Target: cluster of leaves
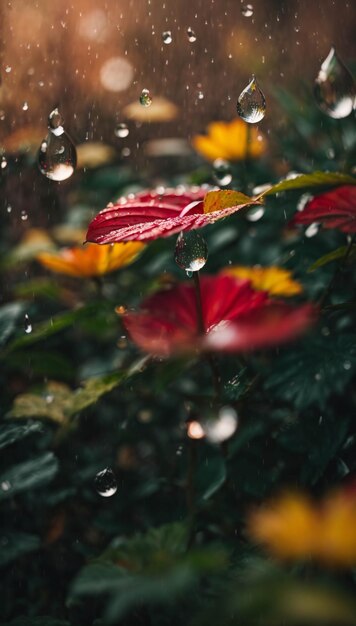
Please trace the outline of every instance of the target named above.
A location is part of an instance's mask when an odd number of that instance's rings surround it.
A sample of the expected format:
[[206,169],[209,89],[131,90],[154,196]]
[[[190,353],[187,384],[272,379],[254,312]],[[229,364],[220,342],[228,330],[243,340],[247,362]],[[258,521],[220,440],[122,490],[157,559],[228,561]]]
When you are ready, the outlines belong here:
[[[356,347],[354,253],[345,260],[346,236],[334,231],[322,231],[310,239],[301,231],[287,231],[286,226],[303,194],[321,192],[344,181],[355,182],[349,170],[356,143],[349,121],[325,120],[319,113],[303,114],[287,93],[283,96],[293,124],[282,136],[281,152],[289,158],[279,166],[303,170],[307,176],[282,180],[265,197],[265,213],[258,222],[251,221],[247,210],[203,230],[209,246],[208,274],[230,265],[278,264],[294,271],[310,300],[324,300],[319,323],[302,342],[249,357],[244,363],[232,356],[217,359],[222,378],[221,403],[236,408],[240,425],[231,440],[223,446],[187,439],[186,421],[203,417],[215,409],[216,401],[207,363],[196,358],[161,361],[142,357],[126,336],[114,309],[118,305],[131,307],[161,284],[183,278],[173,259],[174,237],[150,244],[135,265],[104,278],[102,283],[50,276],[35,263],[31,249],[16,255],[8,224],[1,245],[6,299],[0,308],[0,378],[2,389],[0,432],[0,511],[1,625],[52,626],[121,624],[190,625],[195,626],[255,624],[355,624],[356,618],[352,579],[343,580],[332,574],[304,570],[272,566],[247,540],[243,521],[249,507],[285,485],[300,485],[317,494],[355,475],[356,444],[354,416]],[[101,169],[77,180],[58,221],[70,228],[87,225],[90,205],[100,209],[109,200],[146,185],[121,166]],[[266,157],[265,161],[237,165],[231,188],[240,188],[243,180],[255,185],[278,178]],[[117,494],[105,499],[95,489],[95,475],[109,466],[117,476]],[[198,164],[194,170],[167,183],[211,181],[211,170]],[[6,176],[18,177],[18,164],[10,163]],[[32,333],[24,333],[24,315],[32,322]],[[338,279],[327,290],[336,270]]]

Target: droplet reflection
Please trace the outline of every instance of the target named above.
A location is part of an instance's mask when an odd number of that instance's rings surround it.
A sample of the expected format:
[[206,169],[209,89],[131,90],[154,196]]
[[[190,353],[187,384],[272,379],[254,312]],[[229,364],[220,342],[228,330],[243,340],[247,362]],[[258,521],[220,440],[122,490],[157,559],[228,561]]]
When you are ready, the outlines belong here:
[[241,93],[237,102],[237,112],[242,119],[248,123],[258,123],[264,118],[266,110],[266,104],[265,97],[258,84],[254,75],[249,83]]
[[316,101],[320,109],[331,118],[340,119],[348,116],[355,107],[356,101],[356,92],[355,83],[351,74],[337,55],[335,49],[331,48],[330,52],[322,64],[318,75],[315,82],[314,92]]
[[203,268],[208,258],[208,251],[206,241],[196,230],[193,230],[185,233],[181,232],[177,239],[174,256],[175,261],[180,268],[185,270],[188,272],[196,272]]

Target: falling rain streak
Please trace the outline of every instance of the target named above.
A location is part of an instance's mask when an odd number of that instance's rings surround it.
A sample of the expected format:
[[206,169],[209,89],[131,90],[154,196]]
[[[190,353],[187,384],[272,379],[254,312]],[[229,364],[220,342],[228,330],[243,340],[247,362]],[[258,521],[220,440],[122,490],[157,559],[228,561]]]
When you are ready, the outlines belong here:
[[330,117],[337,119],[341,119],[348,116],[355,107],[356,101],[356,87],[352,76],[338,56],[334,48],[332,47],[327,57],[322,64],[318,75],[315,82],[314,92],[316,101],[320,109]]
[[48,120],[48,124],[49,132],[46,139],[42,141],[39,152],[38,163],[41,173],[51,180],[58,182],[68,179],[73,173],[75,169],[77,161],[76,149],[74,144],[69,136],[63,128],[63,120],[57,108],[50,113]]
[[237,113],[244,121],[251,124],[260,122],[264,118],[266,110],[266,104],[265,97],[256,80],[255,76],[252,76],[252,79],[242,92],[238,98],[237,105]]

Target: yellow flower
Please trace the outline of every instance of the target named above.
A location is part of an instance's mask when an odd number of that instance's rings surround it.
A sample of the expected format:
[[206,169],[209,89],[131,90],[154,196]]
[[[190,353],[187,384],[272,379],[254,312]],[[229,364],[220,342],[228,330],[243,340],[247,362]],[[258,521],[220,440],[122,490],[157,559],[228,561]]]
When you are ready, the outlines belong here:
[[303,291],[303,286],[292,278],[292,272],[283,268],[276,266],[265,267],[265,268],[256,266],[252,267],[240,266],[232,266],[223,270],[223,272],[244,279],[250,280],[254,289],[266,291],[273,296],[283,296],[287,297],[299,294]]
[[339,491],[327,496],[321,503],[313,503],[306,496],[299,494],[285,494],[275,501],[265,505],[251,514],[248,521],[248,530],[250,537],[259,543],[264,544],[270,553],[278,559],[290,560],[311,559],[332,567],[351,567],[356,565],[356,500],[354,496],[344,492]]
[[209,134],[205,135],[198,135],[193,138],[193,147],[204,157],[209,160],[213,161],[220,158],[230,161],[240,161],[249,158],[259,158],[264,152],[266,147],[266,143],[260,132],[254,127],[250,125],[250,142],[247,149],[248,131],[248,124],[243,121],[238,117],[230,122],[219,121],[210,123],[207,129]]
[[57,252],[45,252],[38,255],[37,258],[42,265],[54,272],[79,277],[91,277],[103,275],[125,266],[133,262],[145,246],[139,242],[130,242],[126,243],[121,243],[104,245],[90,244],[62,249]]

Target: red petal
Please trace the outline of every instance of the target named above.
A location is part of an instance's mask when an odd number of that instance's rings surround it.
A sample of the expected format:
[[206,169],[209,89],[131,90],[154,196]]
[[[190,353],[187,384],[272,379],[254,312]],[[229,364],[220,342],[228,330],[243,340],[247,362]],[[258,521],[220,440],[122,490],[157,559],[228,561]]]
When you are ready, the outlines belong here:
[[356,232],[356,185],[344,185],[314,197],[311,201],[306,204],[303,210],[295,215],[291,223],[294,224],[310,224],[316,222],[323,224],[324,227],[330,229],[335,228],[347,233],[351,233]]

